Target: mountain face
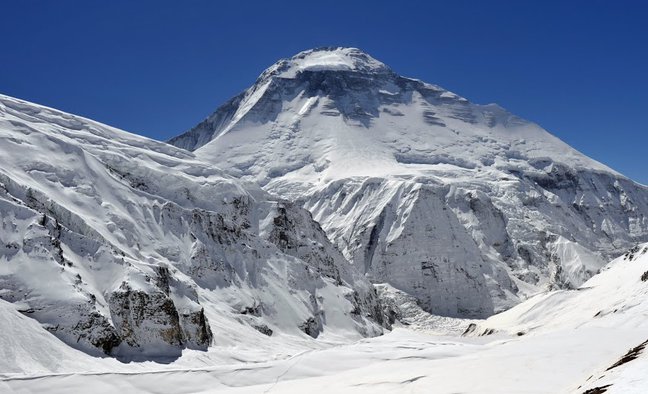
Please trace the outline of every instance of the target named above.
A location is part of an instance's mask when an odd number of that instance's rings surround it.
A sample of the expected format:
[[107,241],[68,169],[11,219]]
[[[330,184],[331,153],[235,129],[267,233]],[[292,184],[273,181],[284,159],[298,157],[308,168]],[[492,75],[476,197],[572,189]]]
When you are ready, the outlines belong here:
[[55,110],[0,95],[0,299],[13,304],[21,313],[34,319],[68,345],[92,354],[107,354],[126,359],[178,357],[184,348],[206,350],[210,345],[231,346],[244,340],[273,342],[275,334],[306,340],[321,334],[354,338],[381,334],[382,312],[374,287],[340,254],[308,212],[291,202],[275,198],[256,188],[247,188],[212,165],[202,162],[189,152]]
[[279,62],[264,71],[253,86],[224,104],[200,124],[168,142],[178,147],[193,151],[197,159],[216,165],[237,178],[262,185],[264,190],[306,208],[348,260],[374,283],[386,283],[415,297],[426,311],[447,316],[482,317],[509,308],[528,295],[544,289],[576,288],[600,269],[606,261],[637,243],[648,240],[648,190],[575,150],[535,124],[515,116],[495,104],[478,105],[437,86],[397,75],[387,66],[354,48],[324,48],[307,51]]

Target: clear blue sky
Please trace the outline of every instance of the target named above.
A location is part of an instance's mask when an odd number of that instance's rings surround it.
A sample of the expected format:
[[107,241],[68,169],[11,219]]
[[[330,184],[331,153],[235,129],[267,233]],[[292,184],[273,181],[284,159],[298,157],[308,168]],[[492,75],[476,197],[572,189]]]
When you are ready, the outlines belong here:
[[350,1],[94,1],[22,1],[0,0],[0,92],[89,117],[133,132],[163,140],[183,132],[204,118],[223,102],[252,84],[260,72],[277,60],[315,46],[352,46],[361,48],[392,67],[397,73],[438,84],[477,103],[495,102],[517,114],[538,123],[579,150],[648,185],[648,121],[648,6],[639,1]]

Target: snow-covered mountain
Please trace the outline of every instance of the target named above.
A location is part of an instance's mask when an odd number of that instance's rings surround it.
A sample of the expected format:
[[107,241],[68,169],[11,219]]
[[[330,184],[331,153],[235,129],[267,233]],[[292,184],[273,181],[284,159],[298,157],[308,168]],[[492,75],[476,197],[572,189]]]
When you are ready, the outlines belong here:
[[[0,95],[0,296],[69,345],[95,355],[107,354],[127,359],[177,357],[185,348],[205,350],[211,345],[226,347],[246,342],[250,346],[278,346],[276,342],[307,341],[310,337],[331,338],[358,338],[381,334],[382,310],[373,286],[341,255],[307,211],[290,202],[275,198],[255,187],[246,188],[211,164],[206,164],[187,151],[59,111]],[[35,355],[19,356],[11,347],[16,370],[25,367]]]
[[580,153],[535,124],[521,119],[494,104],[478,105],[437,86],[401,76],[367,54],[355,48],[321,48],[300,53],[268,68],[249,89],[224,104],[196,127],[168,142],[194,152],[198,159],[215,164],[237,178],[260,184],[267,191],[306,207],[348,259],[375,283],[386,283],[417,298],[426,311],[449,316],[482,317],[509,308],[529,295],[548,288],[577,288],[608,261],[636,243],[648,240],[648,189]]
[[[43,106],[0,95],[0,392],[81,392],[92,386],[97,393],[290,392],[428,393],[643,393],[648,382],[645,376],[648,302],[648,244],[636,244],[648,238],[648,189],[581,154],[540,128],[494,105],[478,106],[438,87],[396,75],[387,66],[354,48],[328,48],[304,52],[267,69],[252,88],[228,102],[200,125],[172,141],[178,148]],[[608,256],[621,255],[603,268]],[[455,317],[490,317],[478,320]]]

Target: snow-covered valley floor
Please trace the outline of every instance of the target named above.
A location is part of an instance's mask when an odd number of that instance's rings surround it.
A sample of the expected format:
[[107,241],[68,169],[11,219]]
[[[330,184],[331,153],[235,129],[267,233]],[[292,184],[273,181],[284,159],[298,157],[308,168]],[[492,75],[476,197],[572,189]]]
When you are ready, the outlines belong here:
[[190,368],[171,365],[122,366],[121,372],[73,372],[60,374],[3,376],[0,385],[1,391],[22,393],[37,392],[59,393],[86,392],[90,386],[93,393],[196,393],[221,392],[244,393],[302,393],[306,392],[411,393],[577,393],[585,391],[582,387],[593,373],[602,372],[624,354],[618,350],[632,347],[646,339],[646,326],[635,329],[592,327],[582,330],[567,329],[546,335],[525,337],[497,336],[470,338],[433,336],[407,329],[397,329],[384,336],[322,350],[307,350],[285,359],[253,363],[231,363],[212,367]]
[[185,349],[182,356],[166,364],[157,362],[123,363],[111,358],[96,358],[70,347],[45,330],[38,322],[20,313],[14,304],[0,301],[0,388],[2,393],[87,393],[151,393],[381,393],[645,393],[648,381],[645,370],[648,359],[642,352],[648,333],[648,243],[635,248],[611,263],[601,272],[578,289],[540,293],[510,310],[485,320],[460,320],[428,316],[427,320],[413,307],[406,308],[411,324],[407,327],[398,327],[383,336],[347,343],[323,333],[321,339],[313,341],[286,334],[273,338],[274,348],[242,338],[236,345],[212,346],[205,352]]
[[212,347],[206,352],[185,350],[181,358],[167,364],[149,362],[124,364],[111,358],[99,359],[70,348],[43,329],[38,323],[20,314],[11,303],[1,302],[0,370],[16,372],[0,374],[0,391],[22,393],[40,392],[57,393],[89,392],[98,393],[349,393],[644,393],[647,380],[644,371],[648,358],[643,355],[641,345],[648,337],[648,243],[625,254],[577,290],[549,292],[537,295],[508,311],[485,320],[472,321],[430,317],[429,325],[419,324],[396,328],[386,335],[345,344],[323,341],[300,342],[288,335],[278,339],[287,345],[271,352],[242,341],[240,346]]
[[648,358],[642,354],[642,345],[648,337],[648,243],[630,251],[613,262],[577,290],[551,292],[540,294],[505,312],[484,320],[469,321],[430,317],[426,325],[419,314],[409,327],[399,327],[382,336],[344,344],[323,335],[323,341],[301,341],[289,335],[278,337],[274,350],[242,340],[239,345],[224,347],[213,346],[206,352],[185,350],[180,358],[166,364],[150,362],[122,363],[111,358],[96,358],[71,348],[49,333],[35,321],[19,313],[13,304],[0,301],[0,371],[0,391],[22,393],[40,392],[57,393],[87,392],[91,386],[93,393],[206,393],[210,392],[241,393],[329,393],[333,392],[386,393],[644,393],[647,380],[644,371]]

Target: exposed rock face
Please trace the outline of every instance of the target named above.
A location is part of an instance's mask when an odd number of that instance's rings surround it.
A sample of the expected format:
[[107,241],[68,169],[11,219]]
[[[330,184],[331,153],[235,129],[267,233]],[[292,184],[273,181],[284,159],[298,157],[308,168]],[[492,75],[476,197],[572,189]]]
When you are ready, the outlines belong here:
[[185,347],[204,350],[211,344],[212,334],[203,309],[179,312],[174,302],[168,295],[161,291],[152,289],[142,290],[134,290],[128,282],[124,282],[118,289],[111,294],[108,300],[112,320],[119,332],[119,336],[125,344],[131,347],[141,349],[145,354],[149,349],[153,349],[157,355],[168,351],[170,355],[179,355],[179,351]]
[[[390,329],[390,325],[384,318],[376,291],[373,286],[369,285],[358,271],[345,263],[346,259],[339,250],[330,243],[325,232],[318,223],[313,220],[309,212],[299,208],[296,204],[285,201],[276,204],[268,217],[262,224],[261,233],[266,239],[276,245],[285,253],[306,262],[310,267],[314,268],[317,274],[332,279],[339,285],[346,283],[355,283],[353,291],[345,293],[345,298],[353,305],[352,316],[359,319],[369,318]],[[318,323],[318,330],[308,329],[310,333],[318,333],[322,330],[321,323]],[[317,301],[313,300],[314,305],[317,305]]]
[[179,351],[185,347],[206,350],[212,339],[212,334],[203,309],[179,311],[167,292],[154,289],[133,289],[128,282],[123,282],[121,286],[111,294],[108,300],[111,316],[123,342],[132,348],[141,348],[145,354],[149,349],[153,349],[157,355],[168,351],[172,355],[179,355]]
[[517,304],[525,296],[546,288],[575,288],[599,270],[603,263],[635,243],[648,240],[648,189],[631,181],[607,167],[579,153],[537,125],[517,117],[495,104],[477,105],[435,85],[397,75],[385,65],[355,48],[323,48],[304,52],[277,63],[264,72],[250,89],[226,103],[194,128],[170,141],[235,176],[261,184],[267,191],[306,207],[345,256],[375,282],[386,282],[417,297],[427,311],[452,316],[485,316]]
[[[276,215],[272,219],[271,227],[267,239],[280,248],[283,252],[299,258],[303,260],[316,269],[318,273],[335,280],[336,282],[341,283],[341,277],[335,261],[335,257],[342,258],[341,254],[336,250],[328,245],[326,235],[305,211],[294,210],[288,211],[285,206],[294,207],[292,203],[283,203],[276,206]],[[313,223],[313,228],[309,228],[303,223]],[[325,243],[329,248],[325,248]]]
[[129,345],[135,347],[159,346],[161,344],[170,345],[174,347],[180,347],[184,341],[178,313],[172,300],[162,293],[149,294],[140,290],[133,290],[125,281],[117,291],[113,292],[108,300],[113,321],[124,341]]
[[205,349],[210,345],[212,338],[212,333],[203,309],[202,307],[199,311],[188,311],[180,314],[180,322],[183,332],[183,336],[187,347],[197,349]]
[[313,316],[299,326],[300,329],[305,333],[310,336],[314,338],[317,338],[320,333],[322,329],[321,326],[321,322],[317,321],[320,319],[315,319]]

